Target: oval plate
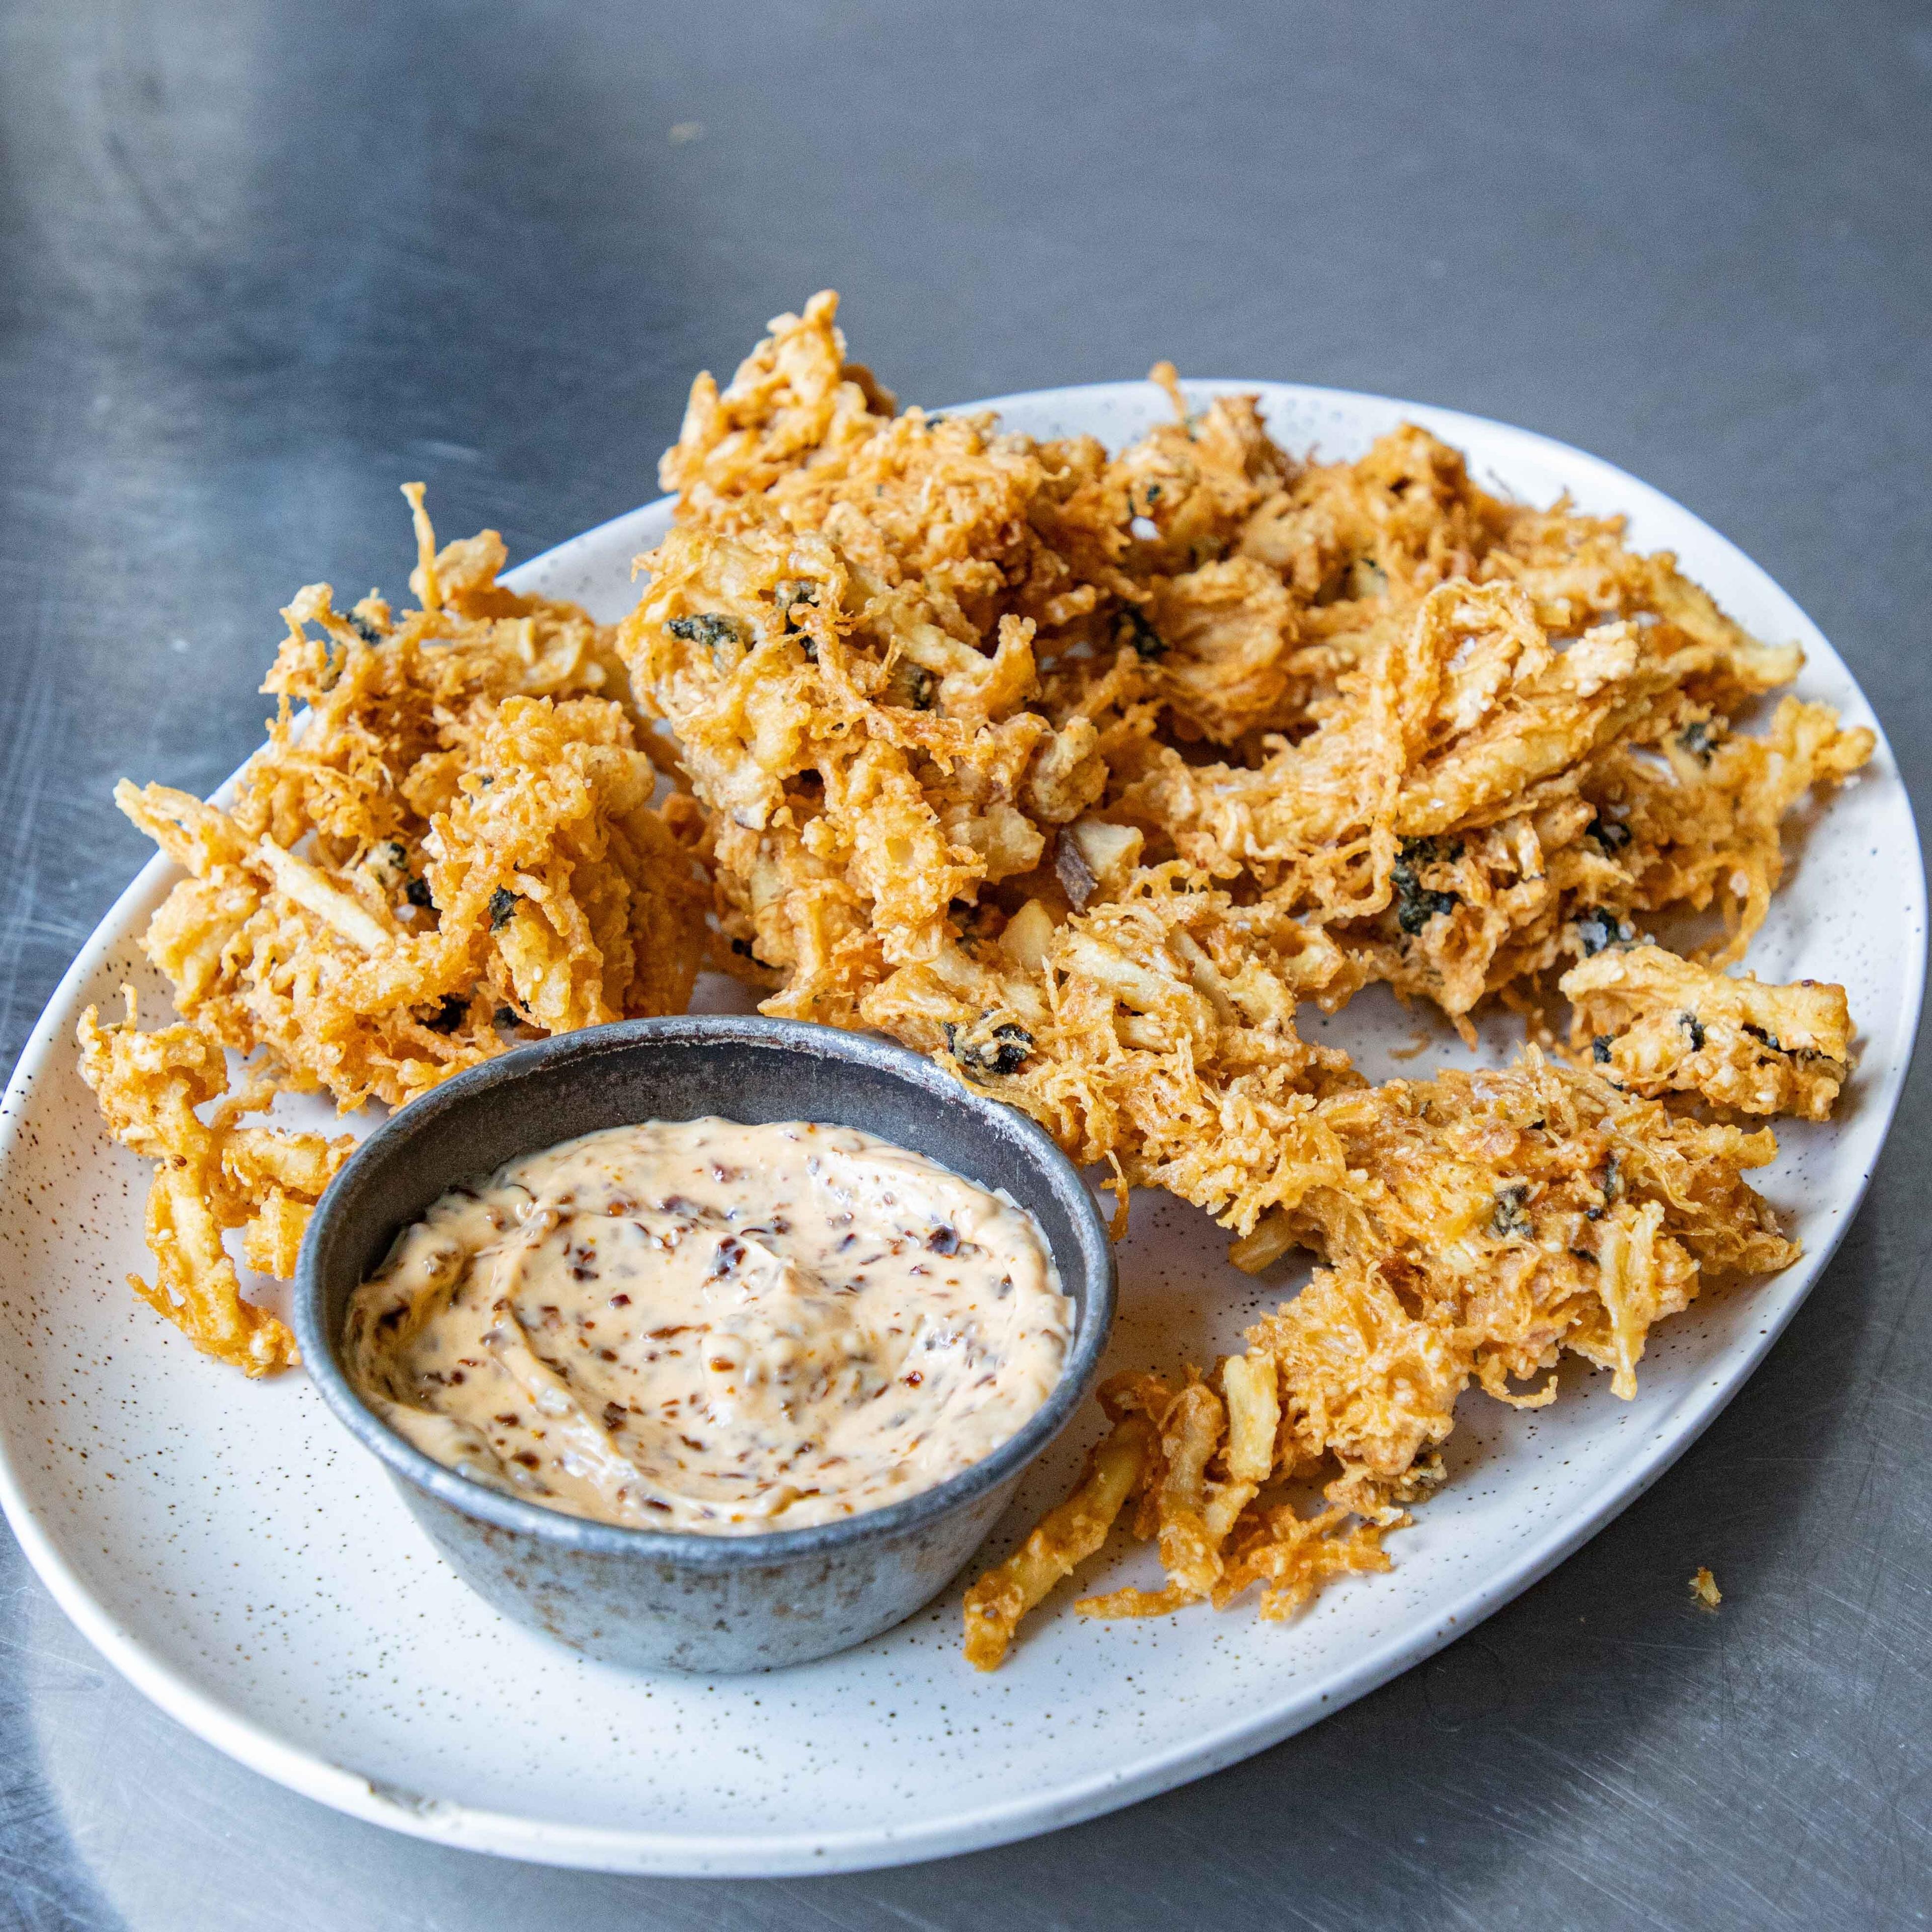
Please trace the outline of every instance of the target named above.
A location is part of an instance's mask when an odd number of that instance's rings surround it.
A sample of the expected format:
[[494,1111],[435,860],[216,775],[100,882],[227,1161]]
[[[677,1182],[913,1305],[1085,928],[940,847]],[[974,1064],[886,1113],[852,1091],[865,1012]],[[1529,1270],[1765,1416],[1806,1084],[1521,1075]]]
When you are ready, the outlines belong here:
[[[1872,766],[1793,839],[1796,862],[1749,960],[1761,976],[1842,981],[1863,1029],[1860,1066],[1835,1124],[1784,1125],[1780,1162],[1757,1179],[1805,1244],[1805,1258],[1768,1282],[1711,1295],[1654,1334],[1634,1403],[1572,1363],[1554,1409],[1519,1414],[1471,1394],[1448,1456],[1454,1480],[1391,1544],[1394,1571],[1334,1586],[1299,1622],[1267,1626],[1246,1606],[1112,1626],[1076,1620],[1065,1591],[991,1678],[961,1660],[957,1588],[900,1629],[842,1656],[754,1680],[628,1675],[586,1662],[498,1619],[430,1553],[374,1462],[339,1430],[299,1373],[260,1386],[206,1359],[130,1295],[123,1277],[152,1270],[141,1231],[146,1164],[109,1142],[74,1065],[76,1018],[131,980],[152,1025],[170,1010],[135,940],[176,875],[158,858],[115,905],[63,981],[24,1052],[0,1112],[0,1500],[34,1567],[86,1635],[136,1687],[197,1735],[266,1775],[347,1813],[429,1839],[520,1858],[616,1870],[754,1876],[862,1868],[962,1852],[1072,1822],[1196,1778],[1283,1738],[1435,1652],[1542,1575],[1658,1478],[1748,1377],[1821,1271],[1862,1198],[1900,1092],[1920,1009],[1926,944],[1922,872],[1907,798],[1882,736]],[[1293,385],[1200,382],[1192,391],[1258,390],[1274,436],[1292,452],[1349,458],[1402,420],[1417,421],[1465,450],[1479,481],[1538,503],[1568,490],[1584,511],[1628,512],[1637,546],[1665,548],[1760,637],[1802,641],[1810,659],[1797,688],[1876,724],[1847,669],[1796,604],[1736,548],[1666,497],[1599,460],[1529,433],[1448,411]],[[1120,1255],[1121,1310],[1110,1367],[1208,1360],[1294,1279],[1257,1282],[1234,1272],[1207,1217],[1166,1197],[1142,1196]],[[605,620],[629,608],[631,561],[668,524],[660,502],[582,536],[511,574],[517,586],[578,599]],[[1370,1077],[1419,1076],[1472,1058],[1448,1034],[1376,991],[1308,1032],[1350,1050]],[[1090,432],[1117,448],[1166,414],[1159,392],[1137,382],[1044,392],[996,401],[1008,425],[1040,436]],[[988,1550],[997,1556],[1069,1482],[1092,1426],[1031,1474]],[[1154,1580],[1148,1552],[1129,1546],[1090,1567],[1107,1584]],[[1497,1027],[1476,1058],[1508,1058],[1515,1029]],[[721,981],[700,988],[700,1006],[740,1004]],[[321,1109],[283,1101],[278,1111],[320,1124]]]

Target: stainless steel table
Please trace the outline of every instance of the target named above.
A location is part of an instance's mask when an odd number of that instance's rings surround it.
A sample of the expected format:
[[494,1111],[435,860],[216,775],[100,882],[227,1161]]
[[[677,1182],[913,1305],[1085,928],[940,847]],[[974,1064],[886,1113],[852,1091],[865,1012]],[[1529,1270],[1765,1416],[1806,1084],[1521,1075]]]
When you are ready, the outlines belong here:
[[[397,482],[424,475],[446,534],[496,524],[522,556],[646,497],[694,368],[728,369],[767,315],[836,284],[859,351],[919,400],[1139,374],[1160,354],[1194,373],[1297,378],[1427,399],[1528,424],[1602,453],[1692,505],[1768,567],[1816,616],[1864,680],[1922,793],[1932,750],[1932,12],[1924,4],[1474,5],[884,4],[879,0],[494,6],[451,0],[16,0],[0,12],[0,1040],[10,1060],[65,963],[146,852],[107,798],[121,772],[207,790],[257,741],[276,607],[304,580],[399,586],[407,562]],[[98,1663],[7,1544],[0,1654],[0,1919],[33,1928],[659,1927],[1652,1927],[1856,1928],[1919,1924],[1932,1912],[1932,1303],[1926,1294],[1932,1086],[1922,1066],[1866,1207],[1816,1293],[1754,1383],[1672,1474],[1552,1578],[1434,1660],[1300,1738],[1210,1780],[1075,1831],[941,1865],[806,1882],[705,1884],[562,1874],[444,1852],[333,1816],[232,1766],[154,1713]],[[1693,1611],[1684,1579],[1708,1562],[1726,1593],[1715,1617]]]

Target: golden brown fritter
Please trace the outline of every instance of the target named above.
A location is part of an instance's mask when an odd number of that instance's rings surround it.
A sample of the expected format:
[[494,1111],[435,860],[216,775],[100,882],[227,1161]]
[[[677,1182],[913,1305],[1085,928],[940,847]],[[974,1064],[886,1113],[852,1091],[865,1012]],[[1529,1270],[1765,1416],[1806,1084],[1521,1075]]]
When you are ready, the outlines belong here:
[[[642,702],[670,720],[716,829],[720,918],[773,1012],[855,1024],[875,987],[906,968],[959,980],[949,947],[1033,902],[1054,921],[1087,908],[1101,881],[1060,862],[1074,822],[1141,832],[1148,865],[1174,856],[1329,933],[1346,958],[1331,999],[1376,979],[1434,1000],[1460,1023],[1478,1002],[1634,932],[1645,914],[1720,908],[1733,958],[1760,921],[1780,866],[1780,821],[1808,790],[1843,779],[1870,754],[1871,734],[1788,700],[1763,740],[1732,734],[1730,716],[1793,675],[1799,654],[1757,644],[1676,571],[1673,558],[1628,551],[1620,520],[1508,504],[1475,488],[1458,453],[1407,426],[1353,464],[1299,465],[1270,442],[1252,398],[1220,396],[1192,412],[1164,366],[1177,416],[1109,460],[1094,446],[1000,434],[991,418],[900,415],[846,354],[830,296],[781,318],[722,396],[703,377],[664,479],[684,494],[621,645]],[[1233,746],[1234,758],[1203,759],[1207,740]]]
[[1490,1394],[1520,1403],[1510,1385],[1551,1369],[1566,1348],[1612,1372],[1617,1394],[1630,1396],[1648,1327],[1695,1298],[1701,1274],[1759,1274],[1785,1267],[1798,1253],[1742,1174],[1775,1157],[1771,1133],[1698,1122],[1618,1090],[1593,1072],[1550,1061],[1532,1048],[1505,1070],[1445,1072],[1425,1083],[1397,1081],[1321,1102],[1317,1117],[1340,1142],[1345,1182],[1316,1187],[1252,1236],[1236,1257],[1250,1265],[1292,1240],[1358,1275],[1372,1269],[1411,1314],[1456,1330],[1472,1372]]
[[1588,1049],[1606,1077],[1629,1091],[1653,1097],[1670,1092],[1694,1094],[1718,1105],[1755,1114],[1790,1114],[1814,1120],[1828,1119],[1849,1070],[1850,1020],[1844,988],[1809,980],[1786,986],[1761,983],[1749,974],[1734,978],[1650,945],[1607,949],[1570,970],[1558,985],[1572,1004],[1571,1046]]
[[1423,598],[1412,626],[1347,677],[1318,728],[1298,742],[1272,737],[1258,766],[1190,764],[1172,748],[1151,748],[1111,807],[1219,878],[1250,881],[1288,909],[1323,923],[1370,979],[1432,1000],[1459,1022],[1486,994],[1592,950],[1636,914],[1723,904],[1734,957],[1760,922],[1781,866],[1780,820],[1808,790],[1841,780],[1870,756],[1871,733],[1840,729],[1827,707],[1784,701],[1765,740],[1729,736],[1723,719],[1689,694],[1703,688],[1756,694],[1789,674],[1785,658],[1750,645],[1618,619],[1556,650],[1521,587],[1450,583]]
[[694,861],[650,802],[658,777],[628,711],[610,639],[576,608],[503,592],[494,582],[504,553],[494,532],[436,551],[422,518],[422,560],[412,580],[424,606],[397,622],[373,596],[340,616],[326,585],[304,590],[286,613],[290,630],[264,687],[281,700],[266,748],[246,766],[225,811],[160,786],[117,789],[122,808],[190,874],[155,914],[144,945],[173,986],[177,1010],[238,1053],[268,1049],[286,1085],[328,1090],[345,1108],[372,1097],[399,1105],[456,1071],[499,1053],[526,1028],[556,1031],[622,1017],[682,1010],[702,956],[704,895]]
[[866,993],[895,968],[931,955],[946,943],[950,905],[1040,864],[1050,828],[1076,818],[1106,782],[1093,725],[1079,718],[1058,726],[1024,702],[1037,689],[1030,621],[1004,616],[988,653],[962,616],[945,628],[931,603],[904,591],[867,596],[833,544],[760,530],[728,538],[680,525],[649,560],[652,584],[620,635],[637,690],[673,727],[693,789],[712,812],[721,926],[742,956],[785,976],[766,1011],[851,1026]]
[[1334,992],[1346,962],[1322,933],[1264,904],[1242,906],[1199,873],[1180,863],[1135,869],[1121,892],[1057,924],[1033,901],[1001,927],[988,920],[926,962],[900,968],[863,1001],[863,1019],[940,1059],[970,1083],[1028,1110],[1080,1162],[1112,1161],[1126,1184],[1161,1186],[1209,1209],[1240,1234],[1284,1198],[1300,1196],[1311,1171],[1330,1173],[1338,1156],[1333,1138],[1312,1128],[1316,1094],[1358,1083],[1343,1054],[1303,1042],[1293,1022],[1298,1000]]
[[[1616,1393],[1630,1396],[1648,1328],[1695,1298],[1705,1276],[1782,1268],[1797,1254],[1742,1174],[1774,1155],[1771,1135],[1685,1120],[1587,1072],[1550,1064],[1532,1049],[1512,1068],[1340,1092],[1316,1104],[1308,1129],[1330,1139],[1336,1158],[1304,1169],[1301,1190],[1235,1246],[1236,1258],[1259,1268],[1297,1243],[1326,1258],[1304,1288],[1247,1331],[1248,1350],[1175,1387],[1154,1376],[1118,1376],[1102,1394],[1114,1432],[1096,1450],[1082,1486],[1016,1554],[974,1585],[966,1604],[968,1660],[989,1670],[1002,1659],[1020,1618],[1104,1540],[1108,1524],[1138,1496],[1137,1534],[1157,1537],[1166,1588],[1119,1590],[1077,1604],[1080,1613],[1103,1617],[1162,1614],[1204,1598],[1223,1606],[1259,1580],[1264,1617],[1292,1616],[1333,1576],[1388,1566],[1379,1538],[1442,1478],[1438,1451],[1468,1383],[1516,1406],[1542,1406],[1556,1397],[1556,1365],[1566,1349],[1611,1371]],[[1327,1507],[1307,1516],[1282,1486],[1322,1482]]]

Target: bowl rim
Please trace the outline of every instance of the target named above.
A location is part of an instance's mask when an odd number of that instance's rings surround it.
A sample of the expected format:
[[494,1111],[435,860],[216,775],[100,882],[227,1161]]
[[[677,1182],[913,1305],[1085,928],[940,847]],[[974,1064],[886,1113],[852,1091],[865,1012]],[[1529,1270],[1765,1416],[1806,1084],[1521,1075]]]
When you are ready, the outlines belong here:
[[[320,1198],[302,1242],[292,1291],[292,1321],[307,1373],[338,1420],[394,1475],[465,1516],[574,1552],[668,1563],[706,1574],[752,1570],[846,1552],[855,1545],[893,1540],[972,1504],[1022,1471],[1063,1432],[1093,1389],[1114,1322],[1118,1288],[1113,1244],[1093,1191],[1043,1128],[1019,1108],[968,1086],[925,1056],[876,1036],[764,1016],[688,1014],[615,1022],[524,1045],[456,1075],[393,1112],[364,1139]],[[365,1405],[350,1383],[324,1323],[320,1256],[345,1198],[370,1168],[406,1156],[410,1144],[443,1115],[476,1097],[536,1078],[556,1078],[581,1060],[668,1045],[724,1041],[887,1072],[937,1098],[966,1107],[984,1126],[1014,1142],[1039,1168],[1072,1220],[1077,1250],[1071,1257],[1049,1249],[1067,1294],[1077,1273],[1076,1324],[1060,1377],[1044,1401],[1017,1432],[984,1458],[931,1488],[874,1510],[800,1528],[731,1534],[638,1528],[582,1517],[506,1494],[459,1474],[406,1442]]]

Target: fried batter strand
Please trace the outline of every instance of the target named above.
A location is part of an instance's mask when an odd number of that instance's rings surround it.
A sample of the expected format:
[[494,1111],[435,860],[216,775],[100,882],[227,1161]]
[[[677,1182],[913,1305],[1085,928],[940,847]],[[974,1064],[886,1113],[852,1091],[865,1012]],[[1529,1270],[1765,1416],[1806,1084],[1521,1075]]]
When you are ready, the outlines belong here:
[[1828,707],[1784,701],[1765,740],[1735,737],[1696,693],[1720,693],[1740,703],[1789,675],[1789,657],[1735,639],[1618,618],[1557,648],[1520,584],[1445,584],[1423,598],[1410,627],[1392,634],[1342,686],[1314,732],[1297,742],[1271,736],[1256,766],[1190,764],[1172,747],[1152,748],[1112,806],[1219,879],[1251,881],[1273,901],[1326,926],[1366,980],[1382,980],[1461,1020],[1484,997],[1625,934],[1633,915],[1721,906],[1730,937],[1719,957],[1736,958],[1762,919],[1782,868],[1780,823],[1808,790],[1843,780],[1870,757],[1871,733],[1840,729]]
[[[186,1023],[141,1033],[134,989],[124,987],[125,1021],[104,1025],[92,1006],[80,1021],[81,1070],[116,1138],[157,1164],[146,1211],[146,1234],[158,1265],[155,1283],[128,1278],[140,1297],[183,1330],[198,1348],[257,1377],[296,1362],[294,1338],[273,1313],[242,1298],[238,1274],[223,1244],[225,1230],[243,1228],[245,1259],[253,1269],[284,1276],[290,1274],[310,1210],[353,1148],[354,1140],[236,1124],[239,1117],[266,1102],[262,1089],[231,1095],[225,1054],[200,1028]],[[196,1110],[213,1103],[206,1123]]]
[[[162,1162],[148,1214],[162,1289],[145,1293],[212,1352],[260,1369],[288,1358],[286,1335],[236,1298],[218,1231],[248,1221],[247,1259],[266,1274],[291,1274],[311,1192],[215,1180],[215,1144],[191,1108],[225,1090],[220,1048],[256,1056],[260,1091],[326,1090],[346,1110],[373,1098],[398,1106],[520,1040],[620,1018],[683,1010],[705,950],[708,890],[696,853],[700,814],[687,797],[652,808],[658,775],[645,749],[612,637],[574,607],[508,592],[495,581],[506,553],[494,532],[436,550],[418,486],[410,486],[419,556],[411,581],[422,606],[398,620],[374,592],[342,615],[326,584],[303,590],[284,614],[290,630],[264,686],[280,700],[267,746],[244,769],[226,809],[159,785],[117,787],[116,802],[188,874],[158,908],[142,940],[184,1021],[137,1047],[129,1032],[90,1035],[90,1080],[120,1060],[165,1055],[180,1093],[129,1135],[125,1100],[102,1100],[113,1130]],[[234,1129],[220,1144],[243,1148],[267,1130]]]
[[[1532,1048],[1506,1070],[1444,1072],[1427,1083],[1395,1082],[1323,1102],[1319,1115],[1341,1142],[1348,1179],[1342,1187],[1316,1187],[1260,1234],[1314,1248],[1335,1270],[1309,1310],[1297,1314],[1309,1291],[1263,1324],[1268,1343],[1307,1363],[1306,1374],[1283,1366],[1284,1404],[1307,1452],[1336,1454],[1345,1472],[1332,1501],[1360,1501],[1401,1479],[1421,1448],[1441,1441],[1462,1377],[1472,1374],[1491,1396],[1524,1406],[1553,1400],[1554,1382],[1523,1394],[1510,1386],[1552,1369],[1565,1348],[1611,1372],[1616,1394],[1629,1399],[1649,1327],[1695,1298],[1703,1274],[1754,1274],[1781,1269],[1798,1254],[1742,1174],[1775,1157],[1772,1134],[1696,1121],[1618,1089],[1592,1072],[1550,1061]],[[1316,1359],[1330,1336],[1360,1337],[1372,1371]],[[1322,1420],[1366,1400],[1367,1426]],[[1298,1418],[1300,1392],[1325,1380],[1333,1386]],[[1408,1352],[1398,1372],[1377,1350],[1387,1342]],[[1378,1387],[1402,1390],[1412,1408],[1376,1396]]]
[[862,1004],[865,1021],[939,1058],[969,1082],[1034,1114],[1080,1162],[1113,1161],[1125,1184],[1160,1186],[1207,1208],[1244,1235],[1264,1213],[1303,1193],[1314,1178],[1340,1176],[1340,1148],[1315,1118],[1316,1094],[1358,1082],[1342,1054],[1303,1042],[1293,1023],[1298,998],[1333,992],[1345,963],[1322,934],[1264,904],[1244,908],[1186,866],[1139,869],[1123,893],[1057,926],[1032,902],[992,938],[973,935],[895,974]]
[[1022,1548],[1000,1566],[984,1574],[969,1590],[965,1598],[966,1655],[976,1668],[990,1671],[1003,1661],[1019,1621],[1080,1563],[1100,1550],[1116,1518],[1142,1483],[1154,1433],[1144,1417],[1124,1417],[1090,1455],[1082,1480],[1074,1492],[1036,1526]]
[[[1034,962],[1068,920],[1151,890],[1144,876],[1178,859],[1221,886],[1252,922],[1317,928],[1326,982],[1297,988],[1333,1010],[1372,980],[1433,1000],[1461,1025],[1479,1002],[1624,940],[1661,911],[1722,912],[1719,962],[1738,956],[1781,872],[1780,821],[1810,790],[1844,780],[1870,756],[1870,731],[1840,728],[1828,708],[1786,700],[1762,740],[1732,731],[1733,717],[1796,672],[1799,652],[1752,640],[1663,555],[1629,551],[1620,520],[1507,503],[1476,488],[1460,454],[1410,425],[1352,464],[1300,465],[1270,442],[1252,398],[1221,396],[1192,410],[1163,364],[1177,417],[1110,460],[1094,445],[1002,434],[990,417],[902,413],[847,354],[829,294],[773,328],[722,394],[704,376],[663,480],[681,492],[676,520],[619,642],[641,704],[669,719],[715,829],[718,916],[770,1012],[884,1028],[934,1052],[945,1028],[1034,1031],[1064,967],[1036,968],[1033,991],[989,982],[986,941],[1011,928]],[[1143,1176],[1159,1166],[1072,1028],[1048,1028],[1008,1096],[1034,1108],[1070,1148]],[[1196,1120],[1219,1107],[1219,1083],[1207,1069],[1182,1112]]]

